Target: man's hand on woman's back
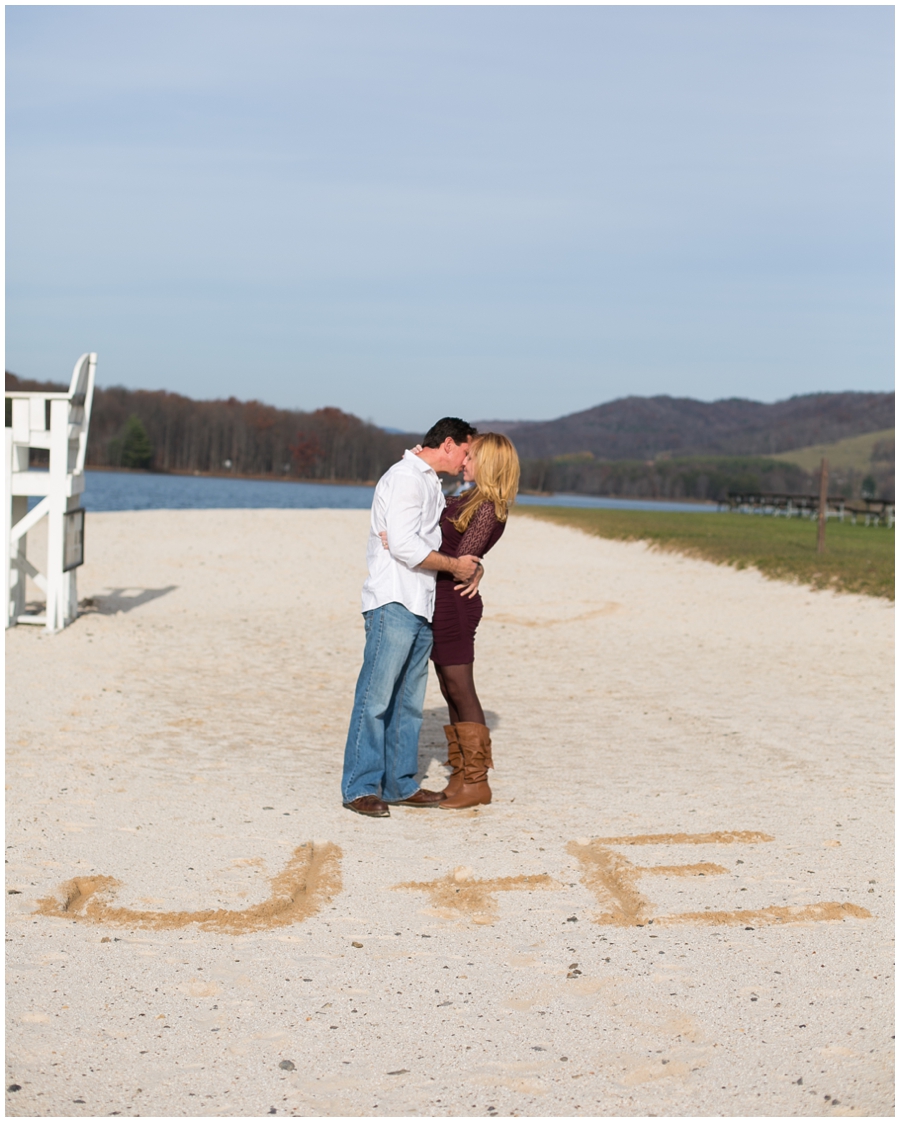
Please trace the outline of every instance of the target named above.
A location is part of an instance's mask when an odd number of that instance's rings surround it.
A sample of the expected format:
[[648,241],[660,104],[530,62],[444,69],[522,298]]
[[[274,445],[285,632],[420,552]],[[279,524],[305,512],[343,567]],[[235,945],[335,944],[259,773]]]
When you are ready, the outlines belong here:
[[472,555],[465,555],[458,558],[447,558],[448,561],[456,563],[452,565],[449,570],[454,577],[459,581],[468,582],[475,574],[481,562],[479,558]]

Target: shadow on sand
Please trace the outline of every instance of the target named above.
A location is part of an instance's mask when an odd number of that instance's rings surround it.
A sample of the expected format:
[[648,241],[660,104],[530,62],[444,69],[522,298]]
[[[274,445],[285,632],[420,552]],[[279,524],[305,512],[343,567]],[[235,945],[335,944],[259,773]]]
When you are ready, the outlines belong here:
[[[423,715],[423,722],[419,742],[418,766],[420,775],[425,776],[434,761],[441,763],[447,758],[447,744],[443,728],[449,719],[446,707],[442,706],[437,708],[425,709]],[[501,720],[496,712],[488,710],[484,714],[488,727],[493,730],[500,726]]]
[[120,612],[127,613],[175,590],[179,586],[172,585],[157,589],[125,588],[114,588],[100,596],[85,599],[79,602],[79,614],[91,614],[114,615]]

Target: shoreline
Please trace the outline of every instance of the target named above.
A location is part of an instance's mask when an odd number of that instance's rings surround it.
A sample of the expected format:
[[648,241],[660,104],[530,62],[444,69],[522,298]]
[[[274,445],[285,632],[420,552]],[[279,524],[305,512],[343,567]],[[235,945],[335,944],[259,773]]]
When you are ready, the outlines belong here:
[[291,483],[300,483],[310,485],[345,487],[353,486],[374,488],[376,481],[332,480],[308,479],[289,476],[238,474],[231,472],[207,472],[179,470],[158,471],[149,469],[133,469],[118,467],[106,467],[86,466],[85,472],[157,477],[230,479],[249,481]]
[[[88,466],[85,472],[169,478],[203,478],[226,479],[263,482],[296,483],[319,486],[374,488],[378,480],[327,480],[268,475],[237,474],[230,472],[168,471]],[[700,508],[714,506],[716,501],[688,498],[679,499],[623,496],[575,492],[551,492],[528,489],[521,489],[519,494],[530,497],[545,498],[559,497],[592,500],[609,500],[615,502],[656,503],[661,504],[690,505]]]

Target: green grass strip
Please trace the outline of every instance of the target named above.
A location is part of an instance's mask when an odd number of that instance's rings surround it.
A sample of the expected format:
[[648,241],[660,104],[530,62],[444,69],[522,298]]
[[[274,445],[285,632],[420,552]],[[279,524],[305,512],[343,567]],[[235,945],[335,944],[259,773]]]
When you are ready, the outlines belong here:
[[555,507],[519,506],[516,513],[570,526],[604,538],[626,541],[646,541],[654,547],[740,568],[754,567],[768,578],[802,583],[816,589],[829,589],[894,599],[894,530],[828,521],[826,533],[826,553],[817,554],[817,521],[731,513],[683,513]]

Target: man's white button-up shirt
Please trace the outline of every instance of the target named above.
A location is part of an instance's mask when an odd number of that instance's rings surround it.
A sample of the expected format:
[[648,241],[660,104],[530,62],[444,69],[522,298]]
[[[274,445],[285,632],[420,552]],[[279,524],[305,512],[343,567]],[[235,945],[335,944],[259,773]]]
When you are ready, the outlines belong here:
[[[442,538],[440,520],[445,503],[437,474],[423,459],[407,449],[402,459],[383,475],[376,486],[372,508],[367,552],[368,576],[362,590],[362,610],[366,612],[392,602],[400,603],[410,611],[431,621],[434,609],[436,573],[417,568],[430,552],[439,550]],[[385,550],[378,534],[386,530],[389,548]]]

